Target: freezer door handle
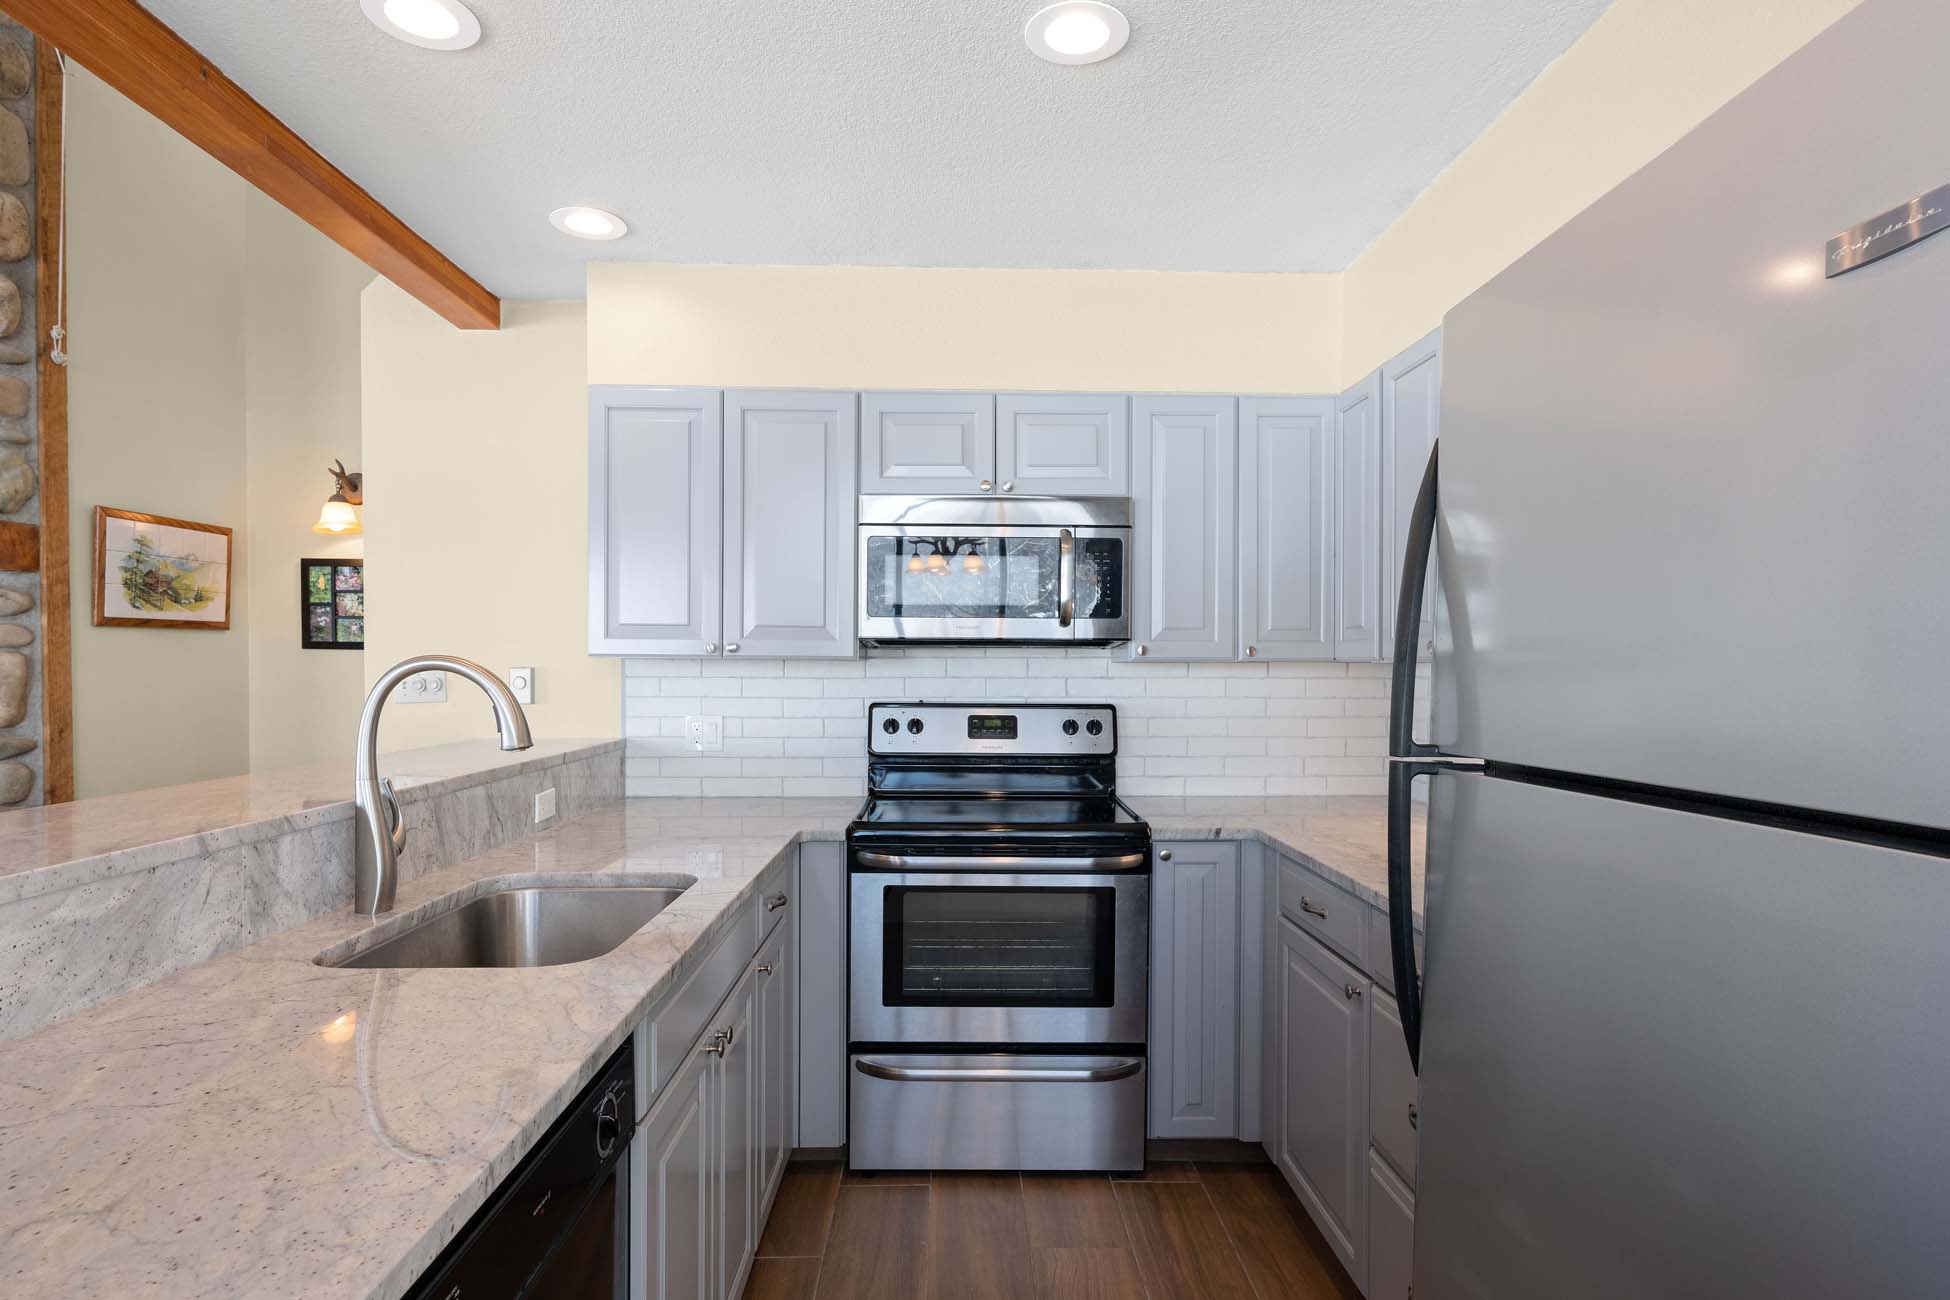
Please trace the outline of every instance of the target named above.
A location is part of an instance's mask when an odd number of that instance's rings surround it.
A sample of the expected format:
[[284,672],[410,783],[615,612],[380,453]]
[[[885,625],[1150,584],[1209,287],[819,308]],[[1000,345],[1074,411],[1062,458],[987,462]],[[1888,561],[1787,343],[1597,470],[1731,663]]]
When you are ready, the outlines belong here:
[[1435,746],[1415,742],[1413,730],[1418,643],[1424,592],[1434,540],[1437,506],[1439,443],[1432,447],[1410,519],[1398,594],[1389,733],[1387,848],[1391,964],[1401,1023],[1412,1068],[1419,1074],[1422,998],[1414,947],[1413,906],[1411,863],[1411,793],[1414,777],[1441,769],[1427,760],[1441,755]]

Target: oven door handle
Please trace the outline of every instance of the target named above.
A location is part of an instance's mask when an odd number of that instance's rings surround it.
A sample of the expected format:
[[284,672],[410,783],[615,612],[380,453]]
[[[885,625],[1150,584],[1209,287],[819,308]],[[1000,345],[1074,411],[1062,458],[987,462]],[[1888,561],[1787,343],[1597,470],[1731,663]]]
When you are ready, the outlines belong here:
[[894,854],[862,850],[854,854],[855,860],[863,866],[875,869],[920,872],[977,871],[993,874],[1009,874],[1027,871],[1051,870],[1074,874],[1136,870],[1147,862],[1147,854],[1138,853],[1110,856],[1059,857],[1049,856],[951,856]]
[[896,1082],[973,1082],[1104,1083],[1127,1079],[1143,1069],[1142,1058],[1119,1058],[1096,1066],[1010,1068],[1006,1067],[918,1067],[900,1066],[865,1058],[855,1058],[855,1070],[869,1077]]

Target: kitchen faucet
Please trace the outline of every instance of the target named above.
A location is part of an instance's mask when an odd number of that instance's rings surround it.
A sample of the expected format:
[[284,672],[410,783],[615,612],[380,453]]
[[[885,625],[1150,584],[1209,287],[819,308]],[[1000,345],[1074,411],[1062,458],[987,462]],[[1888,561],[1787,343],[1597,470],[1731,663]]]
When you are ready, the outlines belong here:
[[503,751],[525,750],[533,744],[524,712],[508,687],[491,671],[471,661],[452,656],[430,655],[405,659],[382,674],[371,689],[362,712],[356,744],[355,773],[355,836],[356,840],[355,913],[368,917],[392,910],[398,881],[398,858],[407,837],[391,780],[377,775],[377,729],[384,703],[396,684],[422,671],[448,671],[472,681],[487,694],[494,710]]

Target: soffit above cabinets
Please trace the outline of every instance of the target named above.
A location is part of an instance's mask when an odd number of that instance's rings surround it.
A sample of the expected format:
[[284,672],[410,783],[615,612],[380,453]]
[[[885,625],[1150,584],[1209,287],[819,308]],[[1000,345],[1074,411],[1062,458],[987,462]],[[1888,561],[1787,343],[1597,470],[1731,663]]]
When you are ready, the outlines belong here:
[[[389,39],[344,0],[290,0],[240,9],[232,0],[147,0],[150,9],[405,221],[501,296],[580,297],[589,258],[736,263],[1119,268],[1289,272],[1341,270],[1607,6],[1609,0],[1307,0],[1126,4],[1132,39],[1115,59],[1081,68],[1050,65],[1024,49],[1021,24],[1037,6],[920,4],[910,0],[812,0],[796,5],[677,0],[653,6],[598,0],[477,0],[484,38],[469,50],[439,54]],[[579,202],[621,213],[629,235],[595,246],[568,239],[547,223],[550,210]]]

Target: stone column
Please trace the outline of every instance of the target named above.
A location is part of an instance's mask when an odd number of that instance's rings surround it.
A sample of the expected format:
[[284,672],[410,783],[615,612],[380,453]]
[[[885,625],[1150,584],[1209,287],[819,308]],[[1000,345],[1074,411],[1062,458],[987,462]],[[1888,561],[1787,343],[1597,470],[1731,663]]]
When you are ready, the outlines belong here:
[[[0,518],[39,526],[37,469],[38,414],[35,228],[34,88],[35,70],[33,36],[0,12]],[[36,685],[40,668],[38,574],[0,572],[0,805],[41,802],[40,701]]]

